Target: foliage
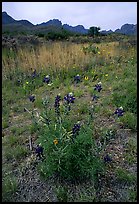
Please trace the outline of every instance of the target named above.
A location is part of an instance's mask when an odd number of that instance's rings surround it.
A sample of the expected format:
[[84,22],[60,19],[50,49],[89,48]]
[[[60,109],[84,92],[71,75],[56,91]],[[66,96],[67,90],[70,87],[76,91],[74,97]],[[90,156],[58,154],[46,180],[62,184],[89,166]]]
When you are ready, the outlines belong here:
[[96,27],[92,26],[94,27],[90,27],[88,33],[89,36],[94,36],[92,37],[97,36],[99,35],[99,33],[100,27]]
[[[44,177],[49,177],[55,174],[61,177],[72,181],[83,180],[91,177],[96,180],[97,173],[102,171],[102,167],[103,163],[100,159],[97,153],[97,147],[93,138],[92,133],[92,127],[87,125],[82,125],[78,132],[73,132],[73,127],[75,127],[76,121],[72,121],[68,122],[68,116],[63,114],[64,115],[57,115],[55,119],[50,122],[49,124],[45,125],[39,134],[40,135],[38,140],[43,146],[46,157],[42,163],[39,167],[39,170]],[[49,112],[49,118],[51,115]]]

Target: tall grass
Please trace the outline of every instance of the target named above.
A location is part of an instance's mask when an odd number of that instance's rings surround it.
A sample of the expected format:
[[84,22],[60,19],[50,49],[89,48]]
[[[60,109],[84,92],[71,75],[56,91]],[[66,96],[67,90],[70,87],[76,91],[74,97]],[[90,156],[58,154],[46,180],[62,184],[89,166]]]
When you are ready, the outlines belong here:
[[106,61],[112,61],[111,58],[112,57],[120,56],[123,52],[123,50],[119,51],[118,42],[107,43],[103,43],[98,45],[96,44],[92,44],[95,46],[99,47],[100,51],[100,54],[85,53],[82,48],[90,45],[88,43],[84,44],[79,44],[68,42],[48,42],[36,48],[33,47],[29,49],[25,47],[23,48],[19,48],[16,52],[11,48],[10,50],[4,49],[3,48],[2,55],[2,60],[3,72],[20,69],[24,70],[25,72],[30,70],[33,69],[42,70],[42,69],[47,71],[45,72],[52,72],[50,71],[56,72],[59,70],[63,70],[67,71],[73,69],[79,68],[79,67],[84,70],[87,65],[89,64],[93,66],[95,66],[97,62],[108,60]]

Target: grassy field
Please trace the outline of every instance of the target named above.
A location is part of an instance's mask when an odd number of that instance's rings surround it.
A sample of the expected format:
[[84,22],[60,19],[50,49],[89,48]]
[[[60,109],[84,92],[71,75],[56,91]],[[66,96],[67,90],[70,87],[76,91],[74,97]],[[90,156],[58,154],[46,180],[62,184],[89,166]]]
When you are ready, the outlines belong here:
[[[126,36],[120,41],[117,40],[109,42],[105,40],[100,43],[94,43],[46,42],[40,46],[27,48],[23,47],[18,50],[3,48],[2,53],[2,201],[29,202],[56,202],[60,201],[65,202],[137,202],[137,93],[137,49],[131,37]],[[39,159],[36,155],[35,151],[39,143],[43,150],[43,156]],[[123,108],[123,115],[119,116],[115,113],[116,109],[121,107]],[[100,82],[102,90],[98,91],[93,88]],[[32,103],[28,98],[33,94],[35,99]],[[46,75],[49,75],[48,83],[43,81]],[[29,146],[31,140],[32,142],[32,148]]]

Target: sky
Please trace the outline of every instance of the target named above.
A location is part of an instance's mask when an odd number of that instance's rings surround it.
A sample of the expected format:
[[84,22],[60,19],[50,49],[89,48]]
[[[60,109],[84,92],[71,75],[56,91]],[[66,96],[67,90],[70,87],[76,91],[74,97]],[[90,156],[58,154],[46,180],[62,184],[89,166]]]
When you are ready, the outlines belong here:
[[110,29],[114,31],[122,26],[122,25],[127,23],[132,24],[137,24],[137,2],[2,2],[2,11],[6,11],[8,15],[9,15],[16,20],[27,20],[34,24],[34,25],[54,19],[58,19],[64,24],[68,24],[72,26],[83,25],[87,29],[93,26],[98,26],[103,30],[108,30]]

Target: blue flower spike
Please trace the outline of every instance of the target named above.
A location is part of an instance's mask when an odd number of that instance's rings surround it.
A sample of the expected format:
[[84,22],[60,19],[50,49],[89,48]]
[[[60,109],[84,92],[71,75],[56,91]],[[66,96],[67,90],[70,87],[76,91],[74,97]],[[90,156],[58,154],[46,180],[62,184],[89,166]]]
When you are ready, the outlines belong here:
[[95,85],[94,90],[97,90],[99,93],[102,89],[102,86],[101,88],[102,84],[100,81],[99,83]]
[[32,78],[35,78],[37,76],[36,69],[35,69],[32,74]]
[[98,99],[99,97],[95,95],[92,96],[92,101],[94,101]]
[[59,116],[60,114],[60,105],[61,95],[59,93],[55,98],[55,104],[54,102],[55,111]]
[[78,135],[79,135],[79,133],[81,126],[79,121],[75,124],[74,125],[72,129],[72,134],[74,138]]
[[122,105],[121,107],[117,108],[115,112],[113,113],[115,114],[119,117],[122,116],[123,116],[123,115],[125,111],[124,112]]
[[43,147],[41,145],[41,143],[38,145],[37,146],[35,149],[36,156],[40,159],[43,157]]
[[112,160],[112,158],[107,154],[104,158],[104,162],[107,163],[111,162]]
[[80,75],[78,74],[74,77],[74,81],[77,83],[79,83],[81,79]]
[[70,93],[68,93],[64,98],[64,99],[68,104],[73,103],[74,103],[75,97],[74,97],[72,92]]
[[29,98],[30,102],[32,102],[32,104],[35,100],[35,95],[30,95]]
[[50,76],[48,75],[44,77],[43,82],[47,83],[48,85],[50,81]]

